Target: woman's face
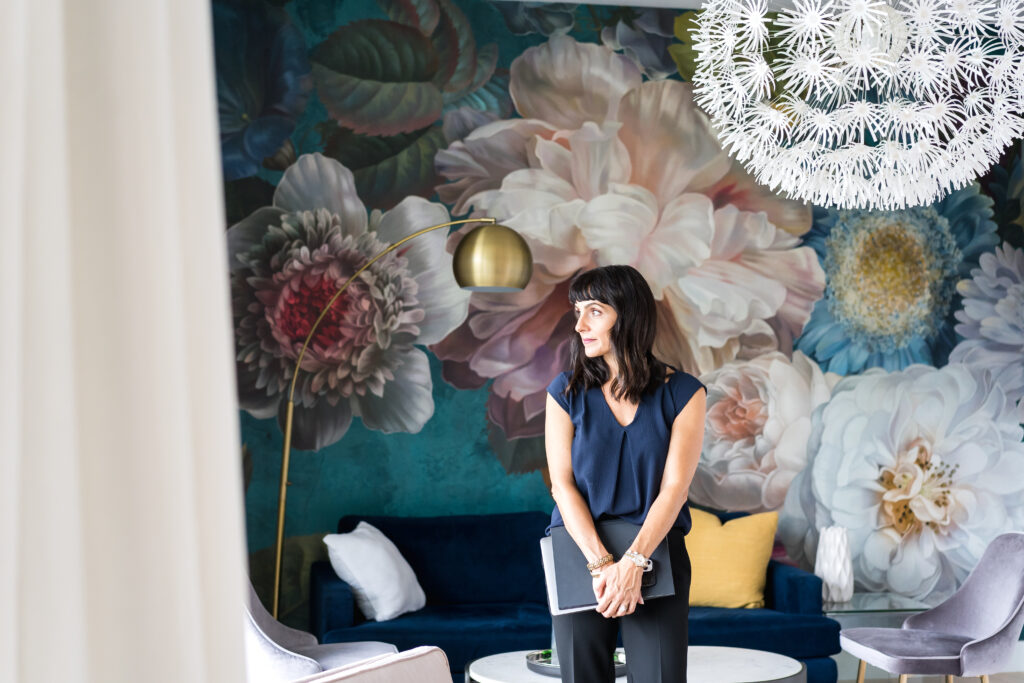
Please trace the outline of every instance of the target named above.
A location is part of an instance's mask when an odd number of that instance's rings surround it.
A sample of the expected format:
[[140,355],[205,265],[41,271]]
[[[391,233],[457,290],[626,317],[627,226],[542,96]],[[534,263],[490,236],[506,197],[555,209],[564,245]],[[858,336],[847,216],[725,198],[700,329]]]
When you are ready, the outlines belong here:
[[591,300],[576,302],[575,309],[577,318],[575,330],[581,337],[586,356],[592,358],[600,357],[611,353],[612,349],[611,336],[611,330],[617,319],[617,313],[614,308],[606,304]]

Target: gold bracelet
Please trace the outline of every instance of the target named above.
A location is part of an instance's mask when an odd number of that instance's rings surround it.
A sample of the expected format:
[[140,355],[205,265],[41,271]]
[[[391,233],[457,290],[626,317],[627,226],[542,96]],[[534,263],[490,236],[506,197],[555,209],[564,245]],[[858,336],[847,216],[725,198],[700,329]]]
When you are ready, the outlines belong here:
[[594,563],[594,567],[587,566],[593,579],[600,577],[602,568],[613,563],[613,557],[609,554]]

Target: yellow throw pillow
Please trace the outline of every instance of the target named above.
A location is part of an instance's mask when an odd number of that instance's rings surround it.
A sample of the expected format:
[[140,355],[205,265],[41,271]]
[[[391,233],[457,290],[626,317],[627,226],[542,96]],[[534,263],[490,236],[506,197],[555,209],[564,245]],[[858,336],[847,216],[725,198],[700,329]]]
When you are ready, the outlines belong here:
[[738,608],[756,608],[764,606],[764,594],[767,566],[771,556],[778,519],[778,512],[759,513],[734,519],[722,524],[716,515],[691,507],[692,527],[684,539],[691,563],[690,605]]

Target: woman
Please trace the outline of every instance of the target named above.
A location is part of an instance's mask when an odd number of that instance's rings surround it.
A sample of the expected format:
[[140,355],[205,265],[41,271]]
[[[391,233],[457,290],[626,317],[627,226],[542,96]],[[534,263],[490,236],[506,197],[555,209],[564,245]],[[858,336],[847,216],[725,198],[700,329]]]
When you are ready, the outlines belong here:
[[[703,438],[706,391],[697,378],[659,362],[652,354],[656,328],[656,309],[652,292],[640,273],[630,266],[608,266],[580,273],[571,284],[569,298],[577,317],[570,353],[570,370],[558,376],[548,387],[545,430],[546,450],[555,506],[551,526],[563,525],[586,557],[598,603],[597,609],[552,617],[563,683],[610,683],[614,680],[613,653],[620,624],[630,682],[686,682],[687,625],[690,566],[683,539],[691,524],[686,495],[695,472]],[[675,595],[644,602],[640,593],[643,561],[668,537]],[[595,529],[595,519],[621,518],[641,526],[628,552],[633,557],[610,558]]]

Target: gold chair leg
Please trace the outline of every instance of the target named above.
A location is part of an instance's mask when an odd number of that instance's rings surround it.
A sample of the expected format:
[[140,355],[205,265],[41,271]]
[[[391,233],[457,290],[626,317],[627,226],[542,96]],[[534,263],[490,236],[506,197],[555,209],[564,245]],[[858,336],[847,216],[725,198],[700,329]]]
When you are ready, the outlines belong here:
[[953,675],[945,675],[945,683],[953,683],[954,678]]
[[864,683],[865,677],[866,667],[866,663],[863,659],[859,661],[856,683]]
[[982,683],[990,683],[989,676],[987,675],[981,675],[980,678]]
[[898,682],[901,683],[907,683],[908,679],[908,674],[900,674],[899,677]]

